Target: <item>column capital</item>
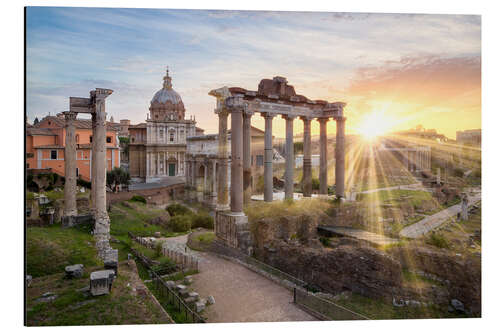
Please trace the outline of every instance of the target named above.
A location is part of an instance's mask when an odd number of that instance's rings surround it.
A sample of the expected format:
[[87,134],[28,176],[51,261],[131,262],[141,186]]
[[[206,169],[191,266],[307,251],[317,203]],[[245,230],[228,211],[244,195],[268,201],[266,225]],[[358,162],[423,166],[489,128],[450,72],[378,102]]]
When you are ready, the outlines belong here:
[[244,101],[242,96],[233,96],[226,98],[224,104],[226,108],[227,108],[229,113],[242,112],[246,112],[247,110],[247,106]]
[[292,120],[292,121],[298,116],[286,114],[283,114],[281,115],[282,119],[288,120]]
[[77,116],[77,113],[75,112],[68,111],[70,112],[64,112],[65,120],[73,121],[76,120]]
[[323,123],[325,123],[329,121],[330,120],[329,117],[321,117],[317,118],[318,122]]
[[347,118],[345,117],[334,117],[334,120],[338,122],[345,122]]
[[305,122],[311,122],[314,118],[315,117],[309,116],[300,116],[300,119],[304,121]]
[[262,117],[270,119],[273,119],[275,116],[276,115],[268,112],[262,112],[260,113]]

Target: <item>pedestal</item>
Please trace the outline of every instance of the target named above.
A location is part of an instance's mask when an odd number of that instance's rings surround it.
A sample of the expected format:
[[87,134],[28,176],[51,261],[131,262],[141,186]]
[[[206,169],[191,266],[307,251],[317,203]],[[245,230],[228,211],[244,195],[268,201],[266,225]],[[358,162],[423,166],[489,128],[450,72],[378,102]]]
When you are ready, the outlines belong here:
[[215,228],[217,239],[226,246],[238,249],[247,255],[251,255],[253,248],[253,242],[248,220],[248,217],[242,213],[234,213],[230,211],[216,211]]

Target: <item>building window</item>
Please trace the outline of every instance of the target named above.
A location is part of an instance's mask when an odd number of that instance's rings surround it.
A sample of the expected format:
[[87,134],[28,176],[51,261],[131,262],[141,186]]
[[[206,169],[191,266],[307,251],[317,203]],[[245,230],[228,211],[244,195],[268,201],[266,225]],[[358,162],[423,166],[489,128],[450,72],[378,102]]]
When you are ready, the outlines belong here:
[[159,134],[161,139],[163,139],[163,133],[164,135],[163,130],[164,129],[160,129],[160,130]]
[[77,143],[79,143],[79,137],[78,133],[75,137],[76,144]]
[[256,155],[256,166],[263,166],[264,163],[262,162],[264,162],[263,155]]
[[106,141],[107,143],[111,143],[111,137],[107,136],[109,137],[106,137]]
[[57,158],[57,150],[51,150],[51,158],[52,160],[56,160]]
[[174,142],[174,134],[172,131],[170,134],[170,142]]
[[29,163],[27,163],[26,166],[27,169],[29,169]]
[[76,168],[76,176],[78,179],[79,175],[79,168]]
[[133,136],[131,139],[132,144],[134,141],[135,143],[135,138]]
[[253,163],[254,157],[255,156],[251,155],[251,166],[253,166]]
[[92,143],[92,136],[90,136],[90,143]]

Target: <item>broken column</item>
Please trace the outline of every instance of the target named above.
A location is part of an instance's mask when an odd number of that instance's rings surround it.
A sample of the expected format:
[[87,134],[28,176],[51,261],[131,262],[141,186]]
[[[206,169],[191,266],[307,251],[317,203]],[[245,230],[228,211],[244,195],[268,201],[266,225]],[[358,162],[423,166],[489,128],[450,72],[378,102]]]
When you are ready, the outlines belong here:
[[106,154],[106,123],[105,100],[112,92],[112,90],[98,88],[92,92],[92,97],[95,101],[95,136],[93,139],[95,143],[93,152],[96,172],[95,177],[95,224],[94,235],[99,257],[105,261],[118,261],[118,255],[117,250],[113,250],[109,243],[110,222],[106,207]]
[[320,125],[320,160],[319,183],[319,194],[322,196],[328,196],[327,170],[328,172],[327,165],[327,126],[328,118],[318,118]]
[[303,190],[303,197],[311,197],[312,193],[312,172],[311,149],[311,118],[307,117],[302,117],[303,122],[304,126],[303,141],[303,178],[302,182]]
[[76,188],[77,184],[76,177],[76,139],[75,126],[74,122],[76,119],[77,114],[74,112],[65,112],[65,129],[66,133],[65,140],[65,151],[64,155],[65,165],[65,175],[64,198],[64,211],[62,219],[62,224],[66,226],[71,226],[74,224],[74,220],[77,215],[76,194]]
[[251,120],[252,114],[246,111],[243,115],[243,183],[244,199],[244,203],[249,203],[251,200],[252,189],[251,180],[252,175],[251,168]]
[[294,154],[293,131],[293,123],[294,117],[288,116],[282,116],[286,121],[286,134],[285,157],[285,199],[293,199],[294,185],[294,171],[295,163]]
[[345,123],[346,117],[342,117],[340,118],[336,118],[336,135],[335,158],[335,179],[336,189],[335,193],[337,198],[344,198],[345,196],[344,190],[345,180]]
[[273,144],[272,125],[272,121],[274,116],[268,113],[263,114],[265,121],[265,144],[264,167],[264,202],[273,202]]

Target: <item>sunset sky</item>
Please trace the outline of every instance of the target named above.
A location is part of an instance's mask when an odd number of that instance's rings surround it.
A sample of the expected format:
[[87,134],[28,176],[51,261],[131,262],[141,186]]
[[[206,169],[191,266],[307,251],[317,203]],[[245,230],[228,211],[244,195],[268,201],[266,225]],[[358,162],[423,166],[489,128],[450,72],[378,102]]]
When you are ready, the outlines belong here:
[[[298,93],[313,99],[346,102],[347,133],[358,133],[369,124],[390,131],[412,128],[421,123],[426,128],[433,128],[453,139],[457,130],[481,128],[481,17],[468,15],[432,15],[230,11],[166,10],[150,9],[48,8],[30,7],[27,11],[27,111],[29,120],[67,110],[70,96],[88,97],[89,91],[97,87],[114,89],[114,93],[107,99],[107,111],[115,120],[130,119],[134,124],[145,120],[151,98],[161,87],[166,65],[171,69],[174,89],[182,96],[188,116],[195,115],[199,127],[206,129],[206,133],[216,133],[217,119],[214,114],[215,100],[207,94],[212,89],[227,85],[256,90],[260,79],[285,76]],[[284,120],[275,118],[274,133],[278,138],[284,136]],[[254,116],[253,125],[263,129],[264,122],[259,116]],[[302,121],[296,120],[294,126],[296,132],[302,132]],[[335,133],[334,121],[328,124],[329,133]],[[312,128],[314,134],[320,130],[316,121]]]

